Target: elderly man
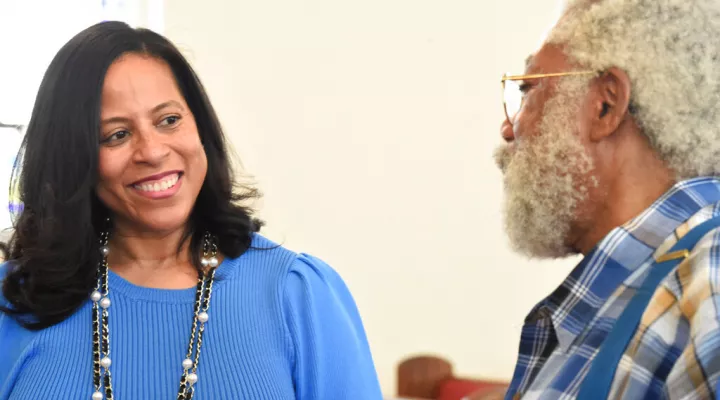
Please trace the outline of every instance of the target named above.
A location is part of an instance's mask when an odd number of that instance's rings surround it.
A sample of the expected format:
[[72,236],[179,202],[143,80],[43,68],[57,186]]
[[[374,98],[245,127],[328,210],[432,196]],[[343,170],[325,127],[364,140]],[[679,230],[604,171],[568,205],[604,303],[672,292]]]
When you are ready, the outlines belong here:
[[502,126],[503,145],[495,155],[504,175],[506,228],[515,249],[533,258],[556,258],[579,253],[585,256],[564,282],[529,313],[522,329],[518,363],[506,398],[541,399],[701,399],[718,397],[717,385],[720,378],[720,228],[720,156],[720,0],[588,0],[571,2],[541,48],[528,59],[525,75],[503,77],[507,119]]

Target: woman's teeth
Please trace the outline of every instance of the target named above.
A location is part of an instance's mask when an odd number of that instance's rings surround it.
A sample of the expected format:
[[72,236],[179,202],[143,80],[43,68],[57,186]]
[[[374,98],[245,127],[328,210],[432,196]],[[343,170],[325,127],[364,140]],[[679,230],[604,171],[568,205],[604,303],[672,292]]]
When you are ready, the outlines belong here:
[[147,182],[137,185],[132,185],[135,189],[146,192],[157,192],[166,190],[175,186],[179,179],[179,174],[174,174],[164,178],[161,180],[153,182]]

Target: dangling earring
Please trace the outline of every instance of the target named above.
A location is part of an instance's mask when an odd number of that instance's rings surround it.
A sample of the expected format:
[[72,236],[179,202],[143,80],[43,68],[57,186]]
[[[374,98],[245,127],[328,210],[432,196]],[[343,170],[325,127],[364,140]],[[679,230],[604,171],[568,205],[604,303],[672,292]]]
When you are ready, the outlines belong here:
[[110,252],[108,247],[109,237],[110,231],[111,221],[110,217],[105,217],[105,225],[99,237],[100,251],[103,258],[102,263],[107,264],[107,258]]
[[219,262],[217,258],[217,247],[215,238],[207,231],[204,236],[203,243],[203,255],[201,259],[201,264],[203,268],[208,268],[206,267],[214,268],[218,266]]

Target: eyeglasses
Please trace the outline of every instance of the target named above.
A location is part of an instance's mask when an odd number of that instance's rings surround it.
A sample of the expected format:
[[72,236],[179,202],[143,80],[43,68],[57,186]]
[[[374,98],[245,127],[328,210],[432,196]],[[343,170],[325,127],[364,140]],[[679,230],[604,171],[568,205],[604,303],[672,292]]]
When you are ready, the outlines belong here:
[[507,120],[510,125],[514,124],[514,119],[522,108],[525,94],[522,88],[522,84],[518,82],[549,77],[554,77],[573,76],[595,74],[597,71],[573,71],[566,72],[543,74],[521,75],[503,75],[502,79],[504,108]]

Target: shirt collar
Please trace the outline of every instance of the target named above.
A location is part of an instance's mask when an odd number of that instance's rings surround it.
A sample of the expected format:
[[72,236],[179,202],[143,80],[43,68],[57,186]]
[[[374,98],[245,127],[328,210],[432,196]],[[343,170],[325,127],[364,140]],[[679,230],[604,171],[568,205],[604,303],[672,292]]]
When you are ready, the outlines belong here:
[[560,347],[567,350],[621,283],[636,269],[643,264],[664,241],[683,223],[704,207],[720,201],[720,180],[713,177],[704,177],[682,181],[676,184],[642,213],[625,224],[614,229],[598,243],[592,251],[584,257],[560,286],[534,308],[528,316],[526,323],[550,317]]

